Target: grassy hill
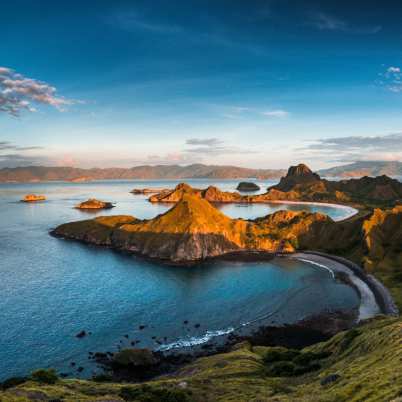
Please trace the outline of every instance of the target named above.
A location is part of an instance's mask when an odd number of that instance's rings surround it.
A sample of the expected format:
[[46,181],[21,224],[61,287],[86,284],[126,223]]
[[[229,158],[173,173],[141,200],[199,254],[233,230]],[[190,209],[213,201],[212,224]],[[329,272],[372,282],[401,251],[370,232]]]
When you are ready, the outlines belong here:
[[237,345],[229,352],[201,358],[179,370],[175,375],[171,375],[141,384],[99,382],[69,379],[65,380],[58,379],[54,384],[41,383],[36,375],[36,381],[29,381],[0,393],[0,400],[6,402],[23,402],[35,400],[72,402],[87,401],[119,402],[126,401],[155,402],[260,402],[265,401],[288,402],[352,402],[363,401],[367,402],[400,401],[402,397],[402,377],[401,372],[402,350],[402,320],[395,318],[379,317],[361,326],[339,334],[327,341],[298,351],[275,347],[253,346],[246,342]]

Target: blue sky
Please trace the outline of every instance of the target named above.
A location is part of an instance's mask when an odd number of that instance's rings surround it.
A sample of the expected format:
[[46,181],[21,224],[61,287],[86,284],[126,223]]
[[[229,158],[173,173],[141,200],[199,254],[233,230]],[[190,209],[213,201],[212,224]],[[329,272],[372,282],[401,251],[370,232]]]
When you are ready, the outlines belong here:
[[197,163],[232,164],[251,167],[276,168],[303,161],[317,168],[358,160],[402,160],[402,154],[402,3],[398,1],[292,1],[282,0],[114,1],[15,1],[1,5],[0,27],[0,167],[33,164],[70,165],[88,167],[132,166],[142,164]]

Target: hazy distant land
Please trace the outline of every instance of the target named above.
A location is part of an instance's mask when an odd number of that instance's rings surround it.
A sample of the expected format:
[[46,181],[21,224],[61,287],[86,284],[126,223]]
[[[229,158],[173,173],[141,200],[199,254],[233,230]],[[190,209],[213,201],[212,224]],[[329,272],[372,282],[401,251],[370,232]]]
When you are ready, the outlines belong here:
[[[48,181],[63,181],[82,182],[94,180],[100,180],[135,179],[139,180],[162,179],[193,179],[197,178],[224,179],[256,178],[261,180],[272,179],[278,179],[286,174],[286,169],[253,169],[234,166],[193,164],[188,166],[172,165],[146,165],[129,168],[94,168],[88,169],[69,167],[31,166],[0,169],[0,182],[25,182]],[[370,161],[366,162],[357,162],[318,171],[321,176],[334,177],[354,177],[386,175],[391,176],[402,176],[402,162]]]

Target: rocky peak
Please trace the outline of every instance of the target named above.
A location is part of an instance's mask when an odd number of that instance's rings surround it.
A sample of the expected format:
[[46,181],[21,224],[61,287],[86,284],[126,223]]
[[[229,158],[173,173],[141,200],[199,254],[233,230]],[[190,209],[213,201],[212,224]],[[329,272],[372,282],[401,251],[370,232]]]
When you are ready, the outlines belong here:
[[315,182],[321,181],[319,174],[313,173],[309,167],[304,164],[298,164],[300,165],[290,167],[286,176],[281,179],[279,184],[273,187],[274,188],[281,191],[289,191],[293,189],[296,185],[303,184],[309,184]]
[[317,174],[312,172],[312,171],[307,165],[303,164],[299,164],[296,166],[291,166],[288,170],[288,174],[287,172],[286,178],[293,177],[291,178],[302,177],[307,177],[316,179],[320,179],[320,176]]

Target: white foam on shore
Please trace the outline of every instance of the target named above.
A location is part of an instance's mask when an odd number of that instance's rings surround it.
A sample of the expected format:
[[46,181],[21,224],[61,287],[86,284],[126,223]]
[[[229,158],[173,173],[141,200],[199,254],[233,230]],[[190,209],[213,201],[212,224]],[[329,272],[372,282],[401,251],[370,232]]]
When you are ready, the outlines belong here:
[[207,342],[212,338],[232,333],[235,329],[234,327],[230,327],[224,330],[208,331],[203,335],[199,337],[192,337],[188,339],[180,339],[174,342],[164,345],[163,345],[156,349],[159,351],[167,351],[173,349],[188,347],[199,345]]
[[[302,257],[304,253],[300,253],[299,256],[294,256],[293,258],[318,266],[327,270],[331,271],[335,278],[334,272],[341,272],[346,273],[351,281],[357,288],[360,295],[360,301],[358,321],[359,321],[373,317],[380,313],[380,309],[373,293],[367,284],[361,279],[355,275],[353,271],[346,266],[338,262],[325,257],[316,255],[313,260]],[[327,262],[332,268],[317,262],[316,259],[317,259],[323,262]]]
[[302,258],[298,258],[298,260],[314,265],[322,268],[328,271],[331,275],[334,280],[335,278],[335,274],[333,270],[332,270],[328,267],[322,264],[318,263],[317,262]]

